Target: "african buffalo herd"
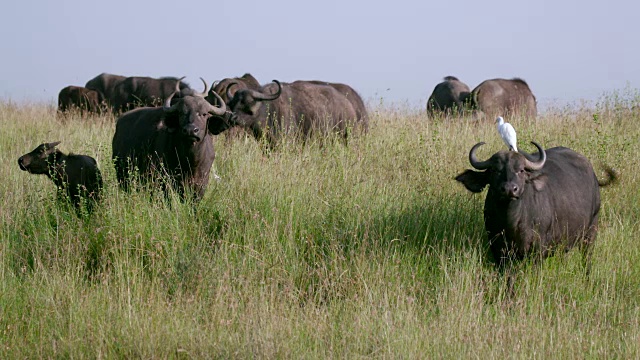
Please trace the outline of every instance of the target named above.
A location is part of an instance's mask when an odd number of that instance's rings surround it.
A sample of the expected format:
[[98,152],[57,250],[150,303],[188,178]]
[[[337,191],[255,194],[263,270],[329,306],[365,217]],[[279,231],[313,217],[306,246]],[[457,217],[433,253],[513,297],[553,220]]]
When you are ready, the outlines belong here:
[[[63,113],[75,108],[83,114],[110,111],[118,116],[112,143],[112,158],[120,188],[128,192],[133,175],[143,183],[162,190],[174,189],[181,199],[196,202],[202,198],[208,185],[215,154],[212,137],[233,128],[243,129],[274,150],[285,137],[300,138],[303,142],[312,137],[334,134],[346,141],[351,134],[365,134],[369,127],[369,116],[361,96],[349,85],[319,81],[269,82],[262,85],[251,73],[214,82],[210,89],[203,78],[204,92],[196,91],[180,78],[127,77],[103,73],[87,82],[84,87],[68,86],[61,90],[58,101],[58,112]],[[537,152],[531,154],[517,149],[499,151],[483,162],[476,157],[476,150],[485,143],[481,142],[472,147],[468,155],[473,170],[467,170],[454,178],[471,192],[478,193],[488,186],[484,209],[484,220],[493,259],[499,268],[533,254],[545,257],[557,250],[578,247],[587,255],[596,236],[600,206],[600,188],[614,182],[618,174],[606,167],[608,179],[598,180],[588,158],[566,147],[545,148],[534,142]],[[458,117],[468,115],[477,120],[503,116],[533,118],[537,117],[537,102],[528,84],[520,78],[485,80],[472,89],[454,76],[447,76],[434,89],[427,102],[426,110],[429,116]],[[100,200],[102,181],[95,159],[84,155],[67,155],[56,149],[59,142],[42,144],[18,160],[20,169],[36,174],[45,174],[53,180],[61,196],[66,196],[79,209],[86,199],[88,205]]]
[[434,89],[427,103],[427,111],[432,115],[439,113],[450,115],[454,113],[460,115],[469,112],[476,118],[494,119],[499,115],[507,116],[522,115],[534,119],[537,115],[537,102],[535,97],[526,82],[521,78],[505,79],[490,79],[484,81],[472,90],[457,78],[452,76],[447,76]]

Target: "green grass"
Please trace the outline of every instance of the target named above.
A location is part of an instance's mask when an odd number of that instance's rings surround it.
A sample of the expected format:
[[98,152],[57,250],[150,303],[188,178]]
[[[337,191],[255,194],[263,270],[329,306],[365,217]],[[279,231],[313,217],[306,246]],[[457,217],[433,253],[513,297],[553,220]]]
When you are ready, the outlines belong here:
[[[619,184],[602,190],[601,227],[594,249],[592,274],[586,279],[577,250],[518,269],[514,294],[488,260],[482,217],[484,194],[474,195],[452,179],[468,167],[468,149],[479,140],[488,143],[477,151],[481,159],[504,147],[492,123],[477,123],[463,119],[428,119],[424,113],[392,108],[373,109],[370,134],[350,140],[348,148],[338,142],[317,146],[286,142],[268,157],[254,140],[215,138],[216,158],[213,169],[223,180],[211,182],[203,200],[194,206],[140,191],[127,194],[118,189],[110,159],[114,120],[110,117],[56,119],[50,105],[0,103],[0,157],[3,177],[0,186],[0,358],[598,358],[636,358],[640,356],[640,181],[640,115],[637,95],[628,90],[603,97],[595,109],[556,109],[534,121],[519,118],[507,119],[518,130],[519,146],[532,152],[532,139],[547,147],[565,145],[589,157],[600,175],[600,164],[612,165],[622,175]],[[57,203],[51,180],[20,171],[16,159],[42,142],[61,140],[60,149],[97,158],[105,180],[104,201],[89,219],[78,218],[72,208]]]

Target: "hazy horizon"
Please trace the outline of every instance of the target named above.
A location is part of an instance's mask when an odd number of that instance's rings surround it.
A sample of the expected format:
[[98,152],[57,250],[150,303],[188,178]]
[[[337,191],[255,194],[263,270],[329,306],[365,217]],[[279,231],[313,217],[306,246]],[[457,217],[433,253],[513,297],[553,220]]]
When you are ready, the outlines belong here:
[[445,76],[453,74],[472,88],[485,79],[519,77],[526,80],[541,104],[595,100],[605,92],[640,88],[640,55],[631,23],[640,5],[616,0],[606,4],[593,1],[552,2],[547,0],[526,4],[497,1],[482,3],[464,1],[456,3],[456,9],[446,3],[434,4],[403,0],[386,7],[377,3],[329,1],[309,4],[292,1],[266,2],[245,1],[241,4],[225,1],[219,4],[197,1],[178,6],[162,1],[125,2],[120,0],[98,4],[74,0],[57,3],[29,1],[7,3],[7,17],[0,27],[6,36],[0,87],[0,97],[4,99],[54,102],[60,89],[68,85],[84,85],[86,81],[103,72],[132,76],[185,76],[193,88],[201,89],[200,76],[209,82],[250,72],[263,84],[275,79],[288,81],[313,79],[347,83],[359,91],[365,99],[422,106],[435,86]]

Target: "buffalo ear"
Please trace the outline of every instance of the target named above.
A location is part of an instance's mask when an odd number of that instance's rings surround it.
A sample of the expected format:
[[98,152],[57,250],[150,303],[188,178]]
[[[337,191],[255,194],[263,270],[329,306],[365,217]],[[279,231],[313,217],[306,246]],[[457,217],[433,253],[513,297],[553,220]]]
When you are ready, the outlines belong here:
[[61,143],[61,141],[57,141],[55,142],[47,143],[45,148],[49,150],[54,148]]
[[487,172],[478,172],[471,170],[467,170],[455,177],[455,180],[460,182],[470,191],[476,193],[481,192],[488,183],[489,178]]
[[173,132],[177,129],[179,124],[179,117],[171,113],[165,113],[164,117],[163,122],[168,132]]
[[207,124],[207,130],[213,135],[217,135],[221,133],[228,128],[227,124],[225,122],[221,117],[217,116],[212,116],[208,119]]
[[547,175],[541,174],[537,174],[539,175],[530,175],[530,176],[527,180],[527,182],[531,183],[536,191],[541,191],[546,185],[546,183],[548,179]]

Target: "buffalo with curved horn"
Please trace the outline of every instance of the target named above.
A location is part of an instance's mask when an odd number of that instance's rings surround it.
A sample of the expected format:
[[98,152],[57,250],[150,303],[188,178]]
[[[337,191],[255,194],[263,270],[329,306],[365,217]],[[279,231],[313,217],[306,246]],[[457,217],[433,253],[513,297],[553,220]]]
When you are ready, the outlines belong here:
[[198,200],[203,196],[209,181],[211,166],[215,157],[211,135],[219,134],[210,126],[215,119],[225,122],[232,121],[233,114],[227,111],[225,103],[219,98],[220,107],[216,107],[208,103],[201,94],[184,96],[171,104],[173,97],[180,92],[179,83],[176,83],[174,92],[166,99],[163,106],[142,108],[127,112],[118,119],[112,143],[113,152],[112,156],[116,170],[116,174],[121,187],[127,190],[134,169],[138,170],[144,183],[163,176],[173,186],[184,200],[186,196],[186,191],[191,191],[194,200]]
[[227,105],[237,116],[232,123],[226,124],[218,122],[217,129],[222,131],[231,126],[241,126],[257,139],[265,138],[271,146],[277,144],[282,137],[290,133],[306,138],[316,133],[325,135],[329,133],[339,133],[346,139],[349,127],[366,129],[366,118],[358,118],[358,112],[348,98],[330,85],[305,81],[298,81],[291,83],[282,83],[273,79],[273,83],[265,85],[259,89],[240,89],[232,93],[235,83],[227,85],[227,96],[232,98]]
[[608,180],[598,181],[590,162],[582,155],[568,148],[556,147],[545,150],[537,143],[531,142],[538,150],[537,154],[530,155],[524,152],[500,151],[483,161],[478,159],[475,152],[485,142],[480,142],[472,147],[469,153],[469,163],[478,171],[468,170],[458,175],[455,179],[460,182],[470,191],[476,193],[480,192],[488,185],[489,189],[485,199],[484,214],[485,227],[494,259],[501,269],[508,260],[518,260],[533,252],[545,257],[557,249],[567,250],[575,246],[580,246],[586,255],[596,237],[600,204],[600,187],[609,185],[617,178],[613,169],[607,168]]

